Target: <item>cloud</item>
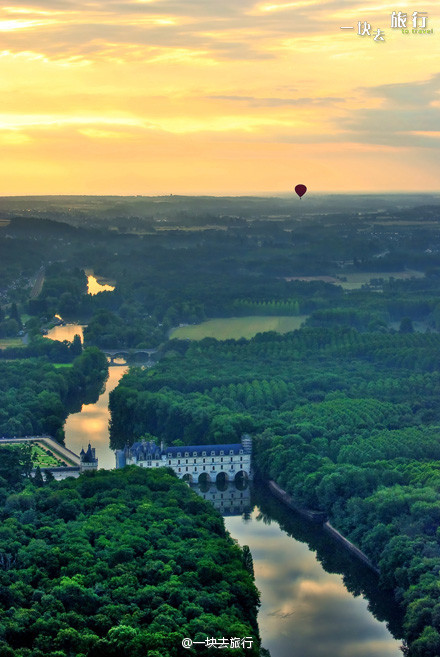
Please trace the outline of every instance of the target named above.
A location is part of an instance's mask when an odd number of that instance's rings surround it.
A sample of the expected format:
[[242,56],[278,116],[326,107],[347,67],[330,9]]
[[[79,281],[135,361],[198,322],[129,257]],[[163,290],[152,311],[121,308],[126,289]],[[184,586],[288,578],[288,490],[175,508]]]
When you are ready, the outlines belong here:
[[370,96],[382,98],[392,107],[426,107],[434,101],[440,100],[440,72],[426,80],[401,83],[385,84],[363,90]]
[[367,143],[395,145],[405,147],[438,148],[440,143],[435,137],[440,135],[440,74],[436,74],[427,80],[381,85],[362,90],[367,98],[379,99],[382,104],[378,107],[360,109],[340,122],[339,126],[345,130],[348,138],[355,138],[361,142]]
[[[357,5],[352,2],[321,2],[306,0],[282,4],[256,3],[252,0],[244,0],[240,3],[230,0],[218,3],[201,0],[170,1],[166,0],[121,2],[116,0],[89,2],[64,0],[23,0],[17,4],[0,9],[0,30],[4,49],[12,52],[31,51],[53,58],[65,58],[74,52],[78,56],[111,56],[111,44],[120,46],[119,58],[124,60],[125,54],[130,60],[130,52],[124,45],[193,50],[205,53],[207,58],[242,60],[276,58],[281,39],[296,38],[303,35],[329,32],[328,15],[324,16],[323,10]],[[286,21],[284,9],[289,9],[289,17]],[[32,34],[32,48],[29,47],[29,34]]]
[[206,98],[216,100],[221,100],[233,102],[242,103],[252,107],[295,107],[299,106],[303,107],[307,107],[315,105],[318,106],[322,105],[326,106],[335,103],[344,103],[346,99],[339,97],[307,97],[289,98],[242,96],[213,95]]

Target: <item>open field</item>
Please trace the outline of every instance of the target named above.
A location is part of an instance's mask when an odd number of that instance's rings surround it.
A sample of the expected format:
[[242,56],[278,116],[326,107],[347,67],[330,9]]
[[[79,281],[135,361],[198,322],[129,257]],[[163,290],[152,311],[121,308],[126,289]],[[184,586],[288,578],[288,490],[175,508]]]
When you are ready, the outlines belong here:
[[392,220],[380,221],[380,220],[372,222],[371,226],[415,226],[415,227],[423,225],[424,226],[431,226],[439,221],[434,217],[432,220],[424,220],[426,221],[416,219],[412,220]]
[[23,342],[21,338],[2,338],[4,339],[0,339],[0,349],[5,349],[9,347],[22,347],[24,346]]
[[406,271],[384,272],[358,272],[348,273],[341,275],[341,278],[346,278],[346,281],[338,281],[337,284],[348,290],[361,288],[365,284],[369,283],[372,279],[380,279],[389,280],[390,278],[401,279],[420,278],[424,277],[424,273],[416,270],[404,270]]
[[338,285],[348,290],[355,289],[360,289],[363,285],[367,284],[374,279],[381,279],[388,280],[391,278],[399,279],[422,278],[425,273],[414,270],[401,270],[403,271],[383,272],[346,272],[333,276],[326,275],[318,276],[305,276],[285,277],[284,280],[289,281],[295,281],[295,280],[307,282],[314,281],[321,281]]
[[220,340],[245,338],[249,339],[260,332],[275,331],[280,333],[284,333],[298,329],[308,316],[306,314],[294,317],[276,316],[255,316],[212,319],[197,325],[183,326],[173,330],[169,337],[172,338],[198,340],[208,337],[212,337]]
[[305,282],[320,281],[336,284],[341,284],[337,277],[333,276],[325,275],[317,276],[301,276],[285,277],[284,280],[289,281],[301,281]]
[[224,225],[198,225],[194,226],[176,225],[170,225],[166,226],[156,226],[155,229],[157,231],[169,231],[176,230],[188,232],[194,232],[210,230],[222,230],[226,231],[228,227]]

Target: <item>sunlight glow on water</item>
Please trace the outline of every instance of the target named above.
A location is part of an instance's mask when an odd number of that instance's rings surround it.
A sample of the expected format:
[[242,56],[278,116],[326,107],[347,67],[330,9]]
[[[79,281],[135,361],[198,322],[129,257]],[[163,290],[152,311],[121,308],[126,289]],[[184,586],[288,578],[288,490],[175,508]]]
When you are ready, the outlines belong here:
[[110,367],[105,391],[95,404],[83,405],[81,412],[69,415],[64,425],[66,446],[78,455],[82,448],[86,449],[89,442],[95,448],[99,469],[115,469],[115,455],[109,446],[109,411],[108,407],[109,399],[109,394],[117,385],[123,374],[127,371],[129,367]]
[[115,286],[108,284],[100,284],[96,278],[96,277],[92,275],[88,275],[88,294],[92,295],[96,295],[100,292],[107,291],[115,291]]
[[45,337],[49,338],[53,340],[62,341],[67,340],[72,342],[76,334],[80,335],[81,340],[83,343],[83,326],[76,324],[64,324],[66,325],[56,326],[51,329]]

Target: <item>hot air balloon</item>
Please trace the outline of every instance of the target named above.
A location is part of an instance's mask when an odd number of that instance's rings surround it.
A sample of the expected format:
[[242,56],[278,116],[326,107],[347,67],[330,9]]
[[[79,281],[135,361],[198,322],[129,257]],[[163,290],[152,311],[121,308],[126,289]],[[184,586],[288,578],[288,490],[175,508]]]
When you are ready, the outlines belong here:
[[307,187],[303,184],[297,184],[295,187],[295,191],[301,200],[301,197],[306,193],[307,189]]

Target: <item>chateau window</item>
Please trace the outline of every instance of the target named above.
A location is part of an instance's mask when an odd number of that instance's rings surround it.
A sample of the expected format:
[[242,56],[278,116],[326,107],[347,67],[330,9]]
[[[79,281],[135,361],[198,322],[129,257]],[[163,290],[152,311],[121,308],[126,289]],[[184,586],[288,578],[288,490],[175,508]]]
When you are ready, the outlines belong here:
[[233,457],[232,458],[231,456],[230,461],[233,462]]
[[215,459],[213,458],[212,458],[212,462],[213,464]]
[[205,471],[206,467],[207,466],[203,466],[203,470]]
[[181,457],[181,453],[179,451],[177,454],[177,457]]
[[159,463],[157,461],[156,466],[157,467],[159,467]]
[[203,459],[203,463],[205,463],[206,459],[204,457]]
[[223,458],[221,458],[221,462],[223,462]]
[[215,451],[211,451],[211,456],[214,456],[215,455]]
[[186,464],[188,464],[188,459],[186,459]]
[[187,452],[185,452],[185,457],[188,457],[189,455],[189,453]]
[[168,453],[168,457],[169,459],[172,458],[172,454],[170,453]]
[[224,455],[224,451],[222,449],[220,452],[220,455]]
[[151,466],[151,460],[149,461],[147,461],[147,465],[150,466]]
[[212,470],[215,470],[215,466],[212,466]]
[[233,450],[230,450],[229,453],[231,455],[233,455],[234,451],[233,453]]
[[194,451],[193,454],[193,456],[197,456],[197,452]]
[[240,454],[243,454],[243,450],[241,448],[239,451]]
[[171,460],[169,460],[169,465],[171,465]]
[[181,472],[181,468],[179,466],[178,471],[179,472]]
[[202,454],[202,456],[206,456],[206,451],[203,451]]
[[188,471],[188,467],[186,467],[186,471]]
[[194,457],[194,463],[198,462],[197,461]]
[[223,465],[221,465],[221,469],[223,470]]
[[230,469],[233,470],[234,468],[233,464],[232,466],[231,464]]
[[240,457],[240,461],[242,462],[243,461],[243,457]]
[[195,473],[197,470],[197,466],[195,466],[194,469]]
[[178,463],[179,465],[181,461],[179,460],[181,459],[178,459]]

